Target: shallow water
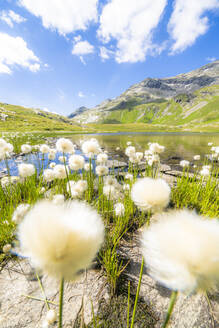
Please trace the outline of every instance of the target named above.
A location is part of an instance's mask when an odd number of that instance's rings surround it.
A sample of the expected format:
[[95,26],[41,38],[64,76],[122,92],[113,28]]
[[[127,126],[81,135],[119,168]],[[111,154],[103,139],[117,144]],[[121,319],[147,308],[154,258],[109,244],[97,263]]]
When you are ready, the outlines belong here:
[[115,150],[116,147],[120,147],[121,149],[125,149],[127,141],[131,141],[136,148],[136,150],[143,151],[148,149],[148,142],[157,142],[162,145],[166,146],[165,152],[161,156],[163,160],[170,158],[168,157],[176,156],[188,160],[192,160],[193,156],[197,154],[201,155],[203,159],[205,155],[210,153],[210,146],[208,146],[208,142],[212,142],[214,146],[219,146],[219,133],[215,134],[190,134],[186,133],[182,134],[176,133],[140,133],[132,132],[134,133],[127,132],[129,133],[103,133],[88,135],[75,135],[71,137],[72,141],[75,142],[79,140],[79,139],[84,140],[88,139],[92,137],[98,139],[102,147],[111,150]]
[[[111,151],[115,151],[116,147],[120,147],[123,151],[127,146],[127,142],[131,141],[136,148],[137,151],[143,151],[148,149],[148,142],[157,142],[160,144],[165,146],[165,152],[161,154],[161,161],[168,162],[173,157],[178,157],[177,163],[181,159],[186,159],[190,161],[193,159],[193,156],[199,154],[204,159],[206,154],[209,154],[211,146],[207,146],[209,142],[212,142],[214,146],[219,146],[219,133],[215,134],[191,134],[186,133],[182,134],[176,133],[140,133],[136,132],[130,133],[131,132],[124,133],[104,133],[80,135],[68,135],[69,139],[80,145],[80,141],[87,140],[91,138],[96,138],[104,149]],[[40,171],[42,163],[43,162],[38,160],[43,158],[41,153],[38,159],[35,154],[30,154],[20,159],[9,159],[10,175],[18,175],[17,165],[22,162],[33,163],[36,167],[38,172]],[[6,172],[6,168],[3,160],[0,164],[0,174],[2,171]],[[48,158],[46,154],[43,163],[44,168],[48,167]],[[59,163],[58,157],[62,155],[61,153],[57,153],[54,162]],[[75,152],[81,154],[80,149]]]

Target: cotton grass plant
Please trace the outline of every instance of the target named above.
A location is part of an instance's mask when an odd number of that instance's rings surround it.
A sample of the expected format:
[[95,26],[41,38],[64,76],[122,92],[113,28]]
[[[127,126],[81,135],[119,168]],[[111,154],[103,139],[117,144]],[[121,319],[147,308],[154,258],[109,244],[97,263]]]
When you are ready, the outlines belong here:
[[[148,149],[139,149],[138,145],[127,145],[124,155],[128,162],[128,169],[109,169],[108,160],[113,155],[105,153],[96,139],[85,140],[81,144],[81,153],[75,153],[76,146],[69,140],[65,138],[54,145],[47,145],[42,138],[34,139],[37,147],[33,147],[31,139],[22,139],[19,147],[30,144],[38,162],[37,166],[32,169],[33,175],[24,174],[20,177],[8,175],[1,180],[0,193],[1,204],[0,212],[2,219],[0,223],[1,232],[0,237],[0,248],[5,250],[3,256],[7,259],[10,255],[17,225],[23,251],[31,259],[31,263],[37,268],[61,280],[63,276],[68,279],[75,278],[80,268],[89,266],[91,260],[99,250],[96,260],[106,276],[113,298],[118,292],[127,263],[122,260],[120,253],[120,246],[123,241],[131,238],[133,232],[144,226],[145,231],[150,232],[155,223],[149,219],[154,212],[160,224],[168,221],[169,214],[165,214],[169,206],[179,210],[185,208],[196,209],[198,213],[213,218],[217,217],[219,212],[218,170],[215,164],[217,159],[210,155],[217,154],[217,147],[210,151],[209,158],[204,157],[204,162],[197,159],[197,168],[193,168],[193,176],[188,172],[192,167],[192,161],[190,167],[183,169],[182,176],[177,179],[176,184],[170,187],[164,180],[159,177],[160,155],[164,151],[164,147],[156,143],[148,145]],[[92,230],[95,226],[90,219],[92,212],[96,218],[102,216],[101,221],[105,228],[105,242],[100,241],[90,256],[88,262],[86,247],[82,248],[84,255],[79,258],[73,256],[73,248],[80,256],[79,244],[85,239],[92,244],[88,232],[88,228]],[[129,317],[133,328],[137,308],[144,262],[142,266],[133,314]],[[202,219],[191,211],[188,217],[194,216],[207,224],[209,219]],[[82,217],[88,218],[84,226],[79,224]],[[3,156],[3,161],[14,153],[10,152]],[[203,166],[208,171],[209,175],[202,175]],[[16,144],[5,148],[10,149],[18,149]],[[33,165],[28,162],[30,158],[26,157],[24,164]],[[0,140],[0,145],[4,145],[9,142]],[[67,270],[67,263],[71,263],[71,270]],[[45,326],[49,321],[49,314],[47,320],[45,315]],[[76,216],[80,218],[74,226]],[[146,264],[148,255],[144,251]],[[74,240],[75,246],[71,248],[71,244]],[[171,279],[171,275],[167,274],[167,278]],[[38,238],[34,237],[35,231]],[[195,235],[194,242],[198,239]],[[63,291],[63,283],[61,289]]]

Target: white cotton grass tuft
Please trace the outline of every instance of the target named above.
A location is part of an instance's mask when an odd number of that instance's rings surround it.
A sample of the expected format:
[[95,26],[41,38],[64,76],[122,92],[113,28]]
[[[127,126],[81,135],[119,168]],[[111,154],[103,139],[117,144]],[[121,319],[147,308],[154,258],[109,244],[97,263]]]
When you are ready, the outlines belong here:
[[48,145],[44,144],[42,144],[41,146],[40,144],[40,149],[39,149],[41,153],[45,154],[50,152],[50,147]]
[[143,254],[151,276],[162,284],[171,289],[186,292],[191,292],[199,289],[204,290],[212,288],[215,284],[219,283],[219,222],[215,219],[205,219],[199,216],[194,212],[186,210],[172,212],[158,216],[158,222],[153,224],[148,228],[144,230],[142,238],[142,246]]
[[66,163],[67,159],[67,157],[65,156],[59,156],[58,160],[62,163]]
[[128,146],[125,150],[125,152],[126,156],[131,157],[133,157],[135,154],[136,150],[134,146]]
[[114,200],[118,198],[119,196],[119,191],[116,187],[115,185],[107,185],[109,184],[103,186],[103,194],[109,199]]
[[92,163],[85,163],[84,166],[84,170],[87,172],[91,171],[89,170],[91,169],[92,171],[93,167]]
[[200,160],[201,156],[199,155],[194,155],[193,159],[197,161],[198,160]]
[[85,203],[76,201],[70,201],[60,205],[57,205],[49,201],[44,200],[37,203],[25,217],[21,223],[18,230],[18,237],[20,241],[21,249],[23,255],[29,257],[33,266],[52,276],[68,279],[74,279],[78,271],[89,266],[92,260],[98,251],[104,239],[104,226],[101,218],[95,210]]
[[138,179],[134,184],[131,191],[131,197],[133,201],[136,205],[138,207],[143,211],[146,211],[151,210],[152,212],[156,212],[160,211],[165,208],[168,204],[170,200],[170,195],[171,189],[164,179],[154,179],[146,177],[147,178]]
[[108,159],[108,155],[105,153],[101,153],[97,155],[97,159],[96,160],[97,164],[105,164],[106,163]]
[[22,163],[18,165],[18,169],[19,175],[21,178],[24,178],[34,175],[36,170],[34,165],[32,164],[30,164]]
[[32,151],[32,147],[28,144],[25,144],[21,145],[21,151],[26,154],[31,152]]
[[114,209],[116,216],[123,216],[125,212],[125,208],[123,204],[124,203],[117,203],[114,205]]
[[46,182],[50,182],[54,180],[56,178],[55,173],[53,169],[45,169],[43,173],[43,177]]
[[69,161],[69,165],[70,169],[75,170],[79,170],[83,168],[84,166],[85,161],[83,156],[79,155],[72,155],[71,157],[70,155]]
[[96,155],[100,153],[101,151],[101,149],[97,140],[93,138],[89,140],[88,140],[84,142],[83,141],[82,147],[82,151],[87,157],[92,158]]
[[98,165],[97,167],[96,165],[96,174],[99,176],[103,176],[108,174],[109,170],[110,169],[106,166],[102,165]]
[[53,170],[54,170],[55,178],[60,179],[65,179],[67,176],[69,170],[67,166],[60,164],[59,164],[55,166]]
[[48,155],[48,159],[51,160],[55,160],[57,150],[55,149],[50,149]]
[[128,172],[125,176],[125,179],[128,180],[133,181],[133,174],[129,173]]
[[184,168],[189,167],[190,163],[188,160],[181,160],[179,164],[180,164],[180,166]]
[[88,185],[86,180],[78,180],[77,182],[75,181],[69,181],[67,184],[67,191],[71,196],[73,198],[80,198],[84,195],[83,194],[87,189]]
[[63,204],[65,200],[65,198],[63,194],[57,194],[53,196],[52,201],[54,204],[58,205],[59,204]]
[[75,147],[73,143],[68,139],[64,138],[60,138],[56,143],[56,146],[57,150],[63,153],[68,153],[73,154],[75,151]]
[[23,218],[30,208],[30,205],[28,204],[22,204],[18,205],[14,212],[12,217],[12,221],[16,224],[19,224],[22,220]]
[[159,154],[163,152],[164,152],[165,148],[165,147],[157,143],[150,143],[149,146],[149,151],[150,151],[154,154]]
[[57,314],[55,310],[51,309],[47,312],[45,320],[49,326],[50,325],[51,325],[55,323],[57,319]]

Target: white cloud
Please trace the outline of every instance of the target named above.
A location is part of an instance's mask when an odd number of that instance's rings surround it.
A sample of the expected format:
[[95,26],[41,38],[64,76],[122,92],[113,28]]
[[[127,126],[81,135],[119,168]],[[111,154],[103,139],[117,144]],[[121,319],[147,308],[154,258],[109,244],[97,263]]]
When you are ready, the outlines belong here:
[[60,34],[65,34],[73,32],[77,30],[85,30],[89,24],[93,21],[97,21],[97,8],[98,0],[47,0],[20,0],[19,3],[34,15],[38,17],[41,17],[43,26],[46,28],[53,29],[57,30]]
[[98,37],[107,43],[113,39],[117,42],[115,54],[116,61],[119,63],[126,62],[133,62],[144,61],[147,54],[154,46],[152,43],[152,34],[154,29],[158,24],[161,18],[167,3],[167,0],[140,0],[136,1],[130,0],[112,0],[104,6],[100,18],[100,26],[98,32]]
[[212,62],[217,60],[217,58],[215,57],[207,57],[206,60]]
[[94,46],[89,43],[89,42],[85,40],[86,41],[80,41],[74,44],[76,45],[73,46],[72,53],[72,54],[82,56],[82,55],[86,55],[90,54],[94,52]]
[[199,36],[205,34],[209,27],[208,21],[207,17],[202,15],[208,10],[219,8],[219,0],[175,0],[173,13],[168,24],[168,30],[170,34],[174,41],[171,49],[171,53],[183,52],[187,47],[192,45]]
[[78,97],[83,98],[85,97],[84,93],[81,91],[78,93]]
[[0,20],[4,21],[6,23],[12,28],[14,25],[14,23],[18,23],[18,24],[23,22],[27,20],[26,19],[18,14],[11,10],[7,11],[2,11],[0,14]]
[[13,37],[5,33],[0,33],[0,73],[4,73],[11,74],[12,70],[15,66],[20,66],[28,69],[33,72],[39,71],[40,67],[39,59],[33,52],[33,51],[28,48],[26,42],[20,37]]
[[77,42],[73,45],[72,54],[75,55],[79,56],[81,62],[85,65],[86,65],[86,63],[83,57],[84,55],[88,55],[94,53],[94,46],[89,43],[89,42],[85,40],[86,41],[79,41]]
[[115,53],[111,50],[110,50],[103,46],[101,46],[100,49],[100,54],[99,54],[102,60],[104,61],[110,58]]

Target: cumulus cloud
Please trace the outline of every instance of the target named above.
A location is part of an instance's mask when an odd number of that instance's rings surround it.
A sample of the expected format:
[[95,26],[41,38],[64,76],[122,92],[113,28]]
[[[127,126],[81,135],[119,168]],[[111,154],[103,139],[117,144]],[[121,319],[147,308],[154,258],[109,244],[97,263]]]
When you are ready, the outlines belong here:
[[93,21],[97,21],[97,8],[98,0],[88,0],[84,1],[80,0],[36,0],[20,0],[19,3],[34,15],[41,18],[43,26],[46,28],[57,30],[61,34],[65,34],[73,32],[77,30],[85,30],[89,24]]
[[4,11],[0,12],[0,20],[4,21],[6,23],[12,28],[14,25],[14,23],[18,23],[18,24],[23,22],[27,20],[26,19],[18,14],[11,10],[7,11]]
[[83,98],[85,97],[84,93],[81,91],[78,93],[78,97]]
[[[167,3],[167,0],[140,0],[136,1],[130,0],[110,0],[103,8],[100,18],[100,26],[98,30],[98,37],[106,43],[110,42],[111,40],[115,40],[116,42],[115,58],[118,63],[127,62],[133,62],[144,61],[146,56],[154,46],[152,42],[153,29],[157,26],[161,18]],[[107,57],[106,53],[102,52],[105,57]]]
[[37,72],[40,68],[40,63],[39,59],[33,52],[33,51],[28,48],[26,42],[20,37],[13,37],[5,33],[0,33],[0,73],[11,74],[14,67],[19,66],[26,68],[33,72]]
[[192,45],[199,36],[205,34],[209,27],[208,17],[203,15],[207,11],[219,8],[219,0],[175,0],[173,12],[171,16],[170,20],[168,24],[168,30],[170,34],[174,41],[174,44],[172,45],[171,52],[172,54],[184,51],[187,47]]
[[85,65],[86,63],[84,60],[83,56],[86,55],[88,55],[94,53],[94,46],[89,43],[89,42],[85,40],[86,41],[79,41],[82,39],[78,39],[80,40],[73,45],[72,54],[75,55],[79,56],[80,59],[83,64]]
[[102,60],[104,61],[108,59],[114,55],[114,52],[112,50],[105,48],[107,47],[101,46],[100,48],[100,52],[99,54]]

